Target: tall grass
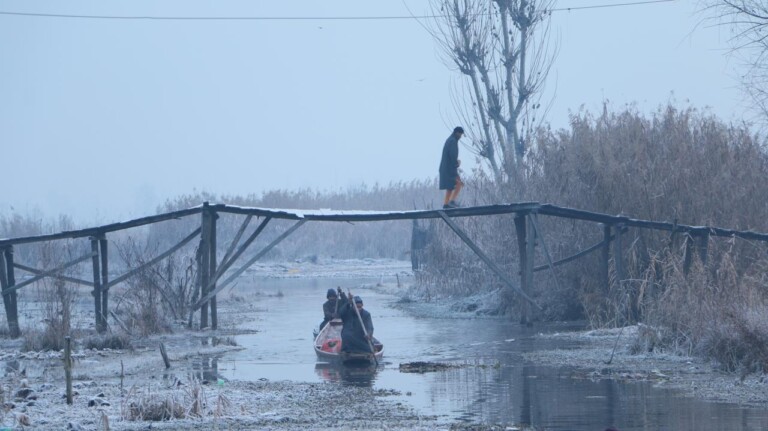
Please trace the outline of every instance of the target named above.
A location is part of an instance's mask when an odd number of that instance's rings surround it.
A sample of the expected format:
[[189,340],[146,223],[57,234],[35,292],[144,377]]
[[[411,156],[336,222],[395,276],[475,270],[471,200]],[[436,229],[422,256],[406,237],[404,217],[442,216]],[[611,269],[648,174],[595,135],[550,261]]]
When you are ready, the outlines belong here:
[[[73,314],[77,293],[75,286],[71,283],[60,279],[46,278],[36,285],[35,289],[36,297],[41,313],[42,326],[33,326],[24,336],[22,347],[23,351],[59,350],[63,349],[65,336],[71,335],[73,329]],[[76,244],[70,241],[54,243],[49,242],[41,244],[38,249],[40,261],[40,265],[48,268],[62,266],[64,262],[69,261],[78,253],[83,252]],[[18,303],[30,298],[30,295],[25,292],[19,292]],[[75,272],[71,268],[65,271],[65,275],[73,276]]]
[[[526,157],[525,172],[500,187],[478,174],[466,197],[473,203],[492,203],[512,200],[545,202],[597,212],[655,220],[768,232],[768,154],[763,140],[752,134],[746,125],[729,125],[704,112],[667,106],[646,117],[630,107],[614,114],[606,109],[598,117],[586,112],[572,116],[570,130],[539,130],[536,148]],[[598,277],[599,252],[557,268],[558,284],[549,271],[536,273],[535,297],[545,308],[544,319],[582,318],[588,319],[593,326],[613,326],[642,321],[659,329],[664,346],[685,352],[698,352],[717,358],[728,368],[764,369],[768,363],[768,349],[756,346],[768,346],[768,319],[764,319],[768,289],[766,244],[730,238],[711,238],[705,265],[697,256],[688,274],[683,270],[684,242],[671,238],[669,232],[629,229],[626,233],[622,254],[629,274],[619,283],[611,265],[610,286],[605,286]],[[462,249],[452,233],[437,225],[431,246],[433,261],[425,267],[434,283],[445,285],[451,293],[500,289],[500,283],[487,271],[473,271],[477,259]],[[586,222],[539,217],[542,235],[538,240],[536,264],[545,263],[541,245],[546,244],[556,260],[576,253],[602,240],[602,227]],[[512,274],[518,273],[518,256],[512,217],[470,218],[462,222],[472,237]],[[508,296],[507,313],[515,314],[520,300],[515,296]]]

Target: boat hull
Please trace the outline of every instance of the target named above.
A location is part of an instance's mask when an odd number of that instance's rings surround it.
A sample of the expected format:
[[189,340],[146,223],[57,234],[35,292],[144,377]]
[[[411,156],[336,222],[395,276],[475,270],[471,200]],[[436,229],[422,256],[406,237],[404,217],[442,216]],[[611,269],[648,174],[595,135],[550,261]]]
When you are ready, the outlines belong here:
[[324,328],[316,335],[313,346],[318,359],[329,362],[335,362],[352,365],[357,364],[364,364],[378,363],[383,356],[384,350],[384,346],[379,340],[374,337],[373,341],[375,353],[367,352],[343,352],[341,349],[341,330],[343,325],[340,319],[334,319],[324,326]]

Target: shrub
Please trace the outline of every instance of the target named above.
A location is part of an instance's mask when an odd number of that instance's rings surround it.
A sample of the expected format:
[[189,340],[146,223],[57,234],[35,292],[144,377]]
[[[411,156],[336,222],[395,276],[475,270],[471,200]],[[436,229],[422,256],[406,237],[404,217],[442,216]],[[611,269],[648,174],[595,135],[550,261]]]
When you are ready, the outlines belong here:
[[127,335],[119,334],[113,334],[115,335],[99,336],[88,337],[83,344],[84,349],[101,350],[107,349],[118,350],[124,350],[131,349],[132,347],[130,339]]

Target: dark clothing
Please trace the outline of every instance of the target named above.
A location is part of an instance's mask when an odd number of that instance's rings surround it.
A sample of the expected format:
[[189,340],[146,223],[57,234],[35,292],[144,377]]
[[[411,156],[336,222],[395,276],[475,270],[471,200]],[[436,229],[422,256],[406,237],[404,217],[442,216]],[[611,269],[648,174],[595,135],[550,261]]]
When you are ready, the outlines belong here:
[[[343,324],[342,333],[342,351],[347,352],[371,352],[371,348],[364,332],[354,308],[354,303],[350,303],[347,298],[342,295],[339,301],[339,316],[342,320]],[[360,308],[359,312],[366,330],[368,334],[372,336],[374,330],[370,313],[366,310]]]
[[337,301],[335,300],[328,299],[323,305],[324,319],[320,325],[321,330],[328,322],[337,316]]
[[439,186],[440,190],[453,190],[456,185],[456,181],[458,177],[458,170],[459,164],[458,160],[459,150],[458,146],[459,138],[456,133],[452,133],[446,141],[443,148],[441,161],[439,169]]

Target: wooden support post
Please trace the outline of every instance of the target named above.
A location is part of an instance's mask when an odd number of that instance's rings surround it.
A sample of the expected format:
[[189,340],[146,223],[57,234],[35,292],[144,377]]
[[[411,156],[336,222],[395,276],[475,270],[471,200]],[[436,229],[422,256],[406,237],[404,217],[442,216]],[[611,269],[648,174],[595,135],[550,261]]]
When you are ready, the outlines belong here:
[[693,232],[688,232],[685,237],[685,253],[683,267],[684,275],[688,275],[690,268],[692,264],[694,243],[692,235],[693,235]]
[[[546,258],[548,267],[552,273],[558,292],[561,288],[557,274],[554,268],[554,263],[551,255],[545,241],[538,222],[538,218],[536,213],[532,213],[529,218],[532,226],[535,237],[540,241]],[[535,273],[535,265],[531,270],[531,274]]]
[[73,366],[71,355],[71,338],[68,336],[65,337],[64,362],[64,366],[66,386],[66,401],[69,406],[73,403],[72,378],[72,364]]
[[708,246],[710,235],[709,230],[705,230],[699,237],[699,242],[698,246],[699,250],[699,256],[701,261],[704,266],[706,266],[708,261]]
[[[528,278],[525,269],[527,268],[526,261],[527,261],[526,256],[527,250],[526,245],[526,228],[525,215],[518,214],[514,216],[514,220],[518,245],[520,276],[520,284],[523,291],[527,291],[526,285]],[[521,323],[523,323],[524,318],[522,315],[522,307],[521,309]]]
[[[515,216],[514,220],[518,242],[518,246],[520,257],[520,279],[522,291],[529,296],[532,294],[533,270],[534,234],[526,219],[527,214],[520,214]],[[531,324],[530,308],[527,303],[521,303],[521,309],[520,324]]]
[[[201,298],[205,298],[208,293],[208,285],[210,281],[210,266],[209,262],[210,256],[210,218],[209,203],[204,201],[201,216],[201,228],[200,255],[199,268],[201,283],[200,288]],[[200,311],[200,329],[206,328],[209,324],[208,320],[209,300],[206,300],[202,305]]]
[[[217,244],[216,235],[217,227],[217,223],[216,223],[218,216],[214,210],[210,213],[209,224],[209,283],[212,283],[208,291],[211,292],[215,292],[216,284],[216,280],[212,278],[216,274],[217,264],[216,252]],[[211,327],[214,331],[218,328],[217,309],[217,303],[215,293],[211,298],[210,303]]]
[[107,318],[109,314],[108,302],[109,290],[107,287],[109,285],[108,262],[108,245],[105,233],[104,234],[99,235],[99,242],[101,266],[102,297],[101,300],[102,304],[101,308],[102,314],[102,322],[105,328],[107,327]]
[[[531,298],[533,294],[534,278],[535,249],[536,241],[537,241],[536,234],[530,219],[530,215],[527,215],[528,221],[526,224],[527,233],[526,248],[526,262],[525,273],[527,276],[527,284],[526,282],[527,290],[524,292]],[[524,314],[525,319],[524,324],[528,325],[532,325],[532,314],[530,304],[525,303],[524,306],[525,313]]]
[[95,326],[98,333],[102,333],[105,332],[106,328],[104,324],[102,310],[102,295],[100,270],[101,268],[99,256],[99,240],[95,237],[91,237],[92,265],[94,288],[92,292],[94,298]]
[[[200,293],[202,286],[202,281],[200,272],[201,268],[201,250],[199,246],[196,251],[195,257],[195,261],[197,266],[197,271],[195,271],[195,279],[192,296],[191,300],[192,304],[196,304],[201,297]],[[193,307],[189,312],[188,320],[187,325],[188,329],[192,329],[194,313],[195,309]],[[200,227],[198,230],[201,231]]]
[[623,233],[622,231],[624,226],[621,224],[617,224],[616,227],[614,250],[614,263],[616,272],[617,282],[617,287],[621,289],[622,284],[626,277],[625,273],[623,257],[623,244],[622,237]]
[[165,365],[166,369],[169,369],[171,366],[164,343],[160,343],[160,352]]
[[603,286],[603,292],[606,293],[610,291],[610,281],[609,268],[610,256],[611,234],[611,224],[603,224],[603,244],[601,250],[600,275]]
[[8,327],[11,338],[18,338],[21,334],[18,319],[17,294],[14,288],[15,284],[13,250],[12,246],[3,250],[0,259],[0,286],[2,286],[3,296],[3,301],[6,313]]
[[675,250],[677,249],[679,236],[677,227],[678,223],[678,219],[676,217],[673,221],[673,223],[668,244],[670,251]]

